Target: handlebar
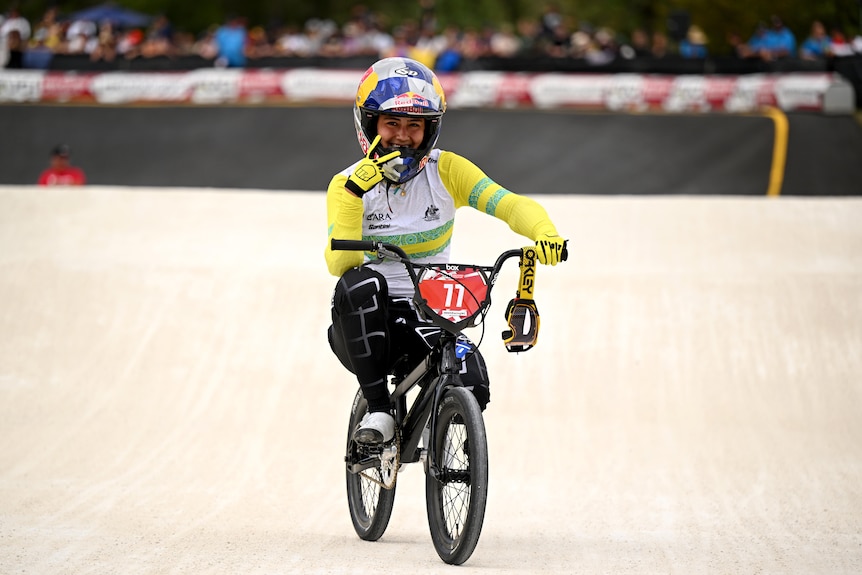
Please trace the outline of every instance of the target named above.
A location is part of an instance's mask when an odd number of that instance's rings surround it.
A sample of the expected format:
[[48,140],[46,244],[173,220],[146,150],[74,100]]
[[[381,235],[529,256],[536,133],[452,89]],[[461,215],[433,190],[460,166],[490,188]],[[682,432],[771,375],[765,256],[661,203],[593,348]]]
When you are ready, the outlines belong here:
[[[362,251],[376,253],[380,259],[391,259],[405,264],[408,269],[412,270],[414,266],[419,267],[424,267],[420,264],[414,264],[402,248],[394,244],[384,242],[365,240],[345,240],[332,238],[331,243],[331,249],[334,251]],[[497,274],[506,260],[520,256],[522,252],[521,248],[513,250],[509,250],[500,255],[493,266],[476,266],[490,271],[492,276]],[[415,273],[410,275],[415,279]]]
[[[453,334],[460,333],[464,328],[474,326],[477,318],[486,314],[491,302],[491,290],[504,263],[508,260],[516,257],[520,258],[521,273],[516,297],[508,304],[505,316],[510,329],[503,332],[503,339],[508,351],[513,352],[526,351],[535,345],[539,328],[539,316],[533,296],[536,262],[536,249],[532,246],[504,251],[497,259],[493,266],[441,264],[417,264],[397,245],[376,241],[331,239],[331,250],[362,251],[376,253],[378,258],[393,260],[403,264],[415,288],[415,300],[420,310],[436,325]],[[439,271],[469,291],[461,281],[449,275],[457,270],[467,269],[480,272],[484,278],[484,293],[477,297],[470,294],[477,306],[467,315],[461,314],[456,317],[464,317],[460,321],[450,313],[443,313],[438,309],[433,309],[423,295],[421,285],[428,269]],[[561,255],[563,260],[568,259],[565,247]],[[421,279],[417,273],[418,269],[424,275]]]
[[[331,239],[331,249],[334,251],[342,250],[343,251],[377,251],[377,245],[383,245],[382,242],[376,242],[364,240],[353,240]],[[399,248],[393,245],[392,248]]]

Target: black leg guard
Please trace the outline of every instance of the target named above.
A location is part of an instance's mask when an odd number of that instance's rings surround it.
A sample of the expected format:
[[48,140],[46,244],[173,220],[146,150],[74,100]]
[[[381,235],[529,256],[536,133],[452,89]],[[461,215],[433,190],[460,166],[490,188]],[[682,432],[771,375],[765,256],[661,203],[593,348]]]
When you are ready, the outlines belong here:
[[385,278],[377,272],[366,267],[358,267],[347,271],[338,281],[333,297],[332,314],[332,324],[329,334],[330,343],[342,363],[355,374],[372,411],[389,409],[389,394],[386,381],[389,351],[387,320],[388,291]]

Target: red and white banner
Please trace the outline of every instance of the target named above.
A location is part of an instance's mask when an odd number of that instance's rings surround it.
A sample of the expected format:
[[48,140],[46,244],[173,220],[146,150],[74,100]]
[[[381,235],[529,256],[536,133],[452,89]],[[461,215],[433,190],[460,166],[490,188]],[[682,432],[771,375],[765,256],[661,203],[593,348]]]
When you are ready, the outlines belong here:
[[[749,112],[765,106],[775,106],[786,111],[823,111],[824,94],[837,79],[830,73],[764,74],[733,76],[617,74],[523,73],[479,71],[439,75],[451,108],[493,107],[579,108],[618,111],[717,112]],[[363,71],[310,69],[270,70],[201,69],[185,72],[127,72],[75,73],[32,71],[0,71],[0,102],[92,102],[105,104],[152,103],[180,103],[201,104],[277,102],[302,104],[315,103],[352,103]]]

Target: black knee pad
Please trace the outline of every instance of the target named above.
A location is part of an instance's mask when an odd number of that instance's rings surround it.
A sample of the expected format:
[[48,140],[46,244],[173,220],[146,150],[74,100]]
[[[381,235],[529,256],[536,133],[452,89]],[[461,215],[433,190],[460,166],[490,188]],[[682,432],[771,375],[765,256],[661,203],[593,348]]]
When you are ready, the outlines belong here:
[[388,290],[385,278],[378,272],[361,266],[347,271],[339,280],[334,291],[332,303],[332,324],[330,332],[330,342],[340,361],[362,381],[378,380],[385,373],[389,352],[389,343],[387,323],[388,309]]
[[380,306],[384,310],[388,297],[388,287],[385,277],[376,271],[363,266],[352,268],[344,273],[337,283],[333,296],[333,312],[342,315],[361,310],[369,310],[376,306]]

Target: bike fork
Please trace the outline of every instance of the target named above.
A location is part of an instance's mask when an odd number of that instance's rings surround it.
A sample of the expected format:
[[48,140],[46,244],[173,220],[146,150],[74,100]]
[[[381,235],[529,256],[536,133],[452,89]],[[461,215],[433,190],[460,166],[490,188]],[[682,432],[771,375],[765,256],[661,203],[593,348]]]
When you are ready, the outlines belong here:
[[440,476],[437,466],[436,442],[437,414],[444,392],[449,388],[458,384],[460,365],[456,355],[456,337],[449,334],[444,334],[440,337],[446,338],[442,341],[441,371],[440,376],[441,380],[436,387],[430,422],[429,442],[426,447],[427,453],[427,472],[436,478]]

